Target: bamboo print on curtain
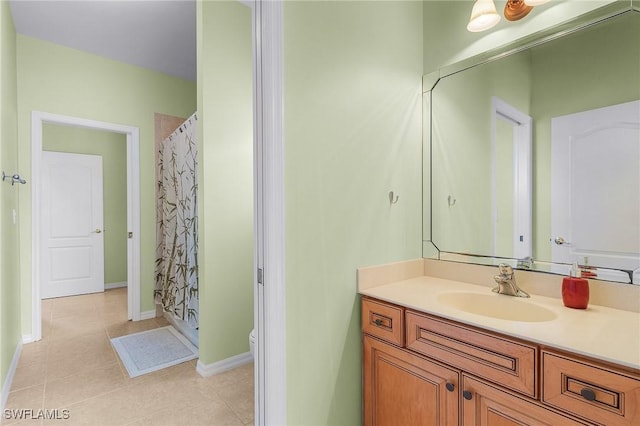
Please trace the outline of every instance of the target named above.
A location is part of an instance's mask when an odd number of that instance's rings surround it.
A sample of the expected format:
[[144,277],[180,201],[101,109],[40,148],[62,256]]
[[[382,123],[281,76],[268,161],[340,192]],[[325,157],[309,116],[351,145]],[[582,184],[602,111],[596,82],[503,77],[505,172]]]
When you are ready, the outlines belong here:
[[197,252],[198,248],[197,233],[198,226],[197,213],[197,117],[195,113],[188,119],[170,136],[159,145],[157,156],[157,192],[158,196],[157,221],[157,252],[154,296],[157,304],[161,304],[164,311],[172,313],[175,317],[187,322],[190,327],[198,328],[198,273]]

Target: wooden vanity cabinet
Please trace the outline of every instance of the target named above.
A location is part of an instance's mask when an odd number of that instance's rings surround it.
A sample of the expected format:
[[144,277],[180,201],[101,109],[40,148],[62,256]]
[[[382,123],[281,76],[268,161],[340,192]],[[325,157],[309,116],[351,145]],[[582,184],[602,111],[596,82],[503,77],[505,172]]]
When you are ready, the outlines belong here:
[[429,315],[372,298],[362,296],[364,424],[368,426],[407,426],[440,425],[444,426],[571,425],[640,425],[640,373],[540,347],[535,344]]

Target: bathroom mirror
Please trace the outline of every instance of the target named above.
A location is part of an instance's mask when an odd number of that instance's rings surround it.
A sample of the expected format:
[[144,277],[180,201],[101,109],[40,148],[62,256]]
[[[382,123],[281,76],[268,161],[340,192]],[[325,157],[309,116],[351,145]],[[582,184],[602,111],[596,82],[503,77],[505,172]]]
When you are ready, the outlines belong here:
[[530,40],[527,46],[496,54],[472,66],[465,65],[442,70],[437,78],[425,78],[425,177],[425,190],[423,256],[482,264],[509,263],[515,267],[568,275],[570,263],[579,262],[585,274],[598,279],[640,284],[640,47],[640,10],[630,9],[559,33],[545,35],[545,40]]

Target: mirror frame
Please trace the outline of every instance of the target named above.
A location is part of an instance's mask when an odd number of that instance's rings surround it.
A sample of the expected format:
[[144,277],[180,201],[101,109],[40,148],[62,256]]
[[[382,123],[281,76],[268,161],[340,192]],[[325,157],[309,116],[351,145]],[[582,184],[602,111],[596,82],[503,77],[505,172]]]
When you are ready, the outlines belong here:
[[[616,1],[570,20],[562,24],[537,32],[498,48],[487,51],[456,63],[445,66],[434,72],[424,75],[422,83],[423,91],[423,212],[422,258],[482,265],[496,266],[501,263],[506,263],[517,269],[523,269],[552,274],[568,275],[572,265],[543,261],[523,262],[513,258],[504,258],[472,254],[466,254],[442,251],[432,241],[433,222],[432,217],[432,175],[433,171],[432,156],[433,143],[432,136],[432,120],[431,99],[432,91],[440,79],[463,71],[525,50],[576,32],[626,13],[640,13],[640,3],[636,0]],[[599,280],[623,283],[633,283],[633,271],[602,268],[598,268]],[[427,164],[429,168],[428,174],[424,171]]]

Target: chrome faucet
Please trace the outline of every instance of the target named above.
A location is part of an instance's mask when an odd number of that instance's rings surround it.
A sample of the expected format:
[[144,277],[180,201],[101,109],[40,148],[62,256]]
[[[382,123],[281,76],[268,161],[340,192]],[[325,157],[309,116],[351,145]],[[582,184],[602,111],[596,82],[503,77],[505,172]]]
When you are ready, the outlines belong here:
[[499,275],[495,276],[494,275],[494,279],[498,285],[498,286],[492,289],[492,291],[501,294],[513,296],[518,297],[523,297],[527,298],[531,296],[522,290],[517,286],[513,269],[510,265],[504,264],[500,264],[498,268],[499,268]]

